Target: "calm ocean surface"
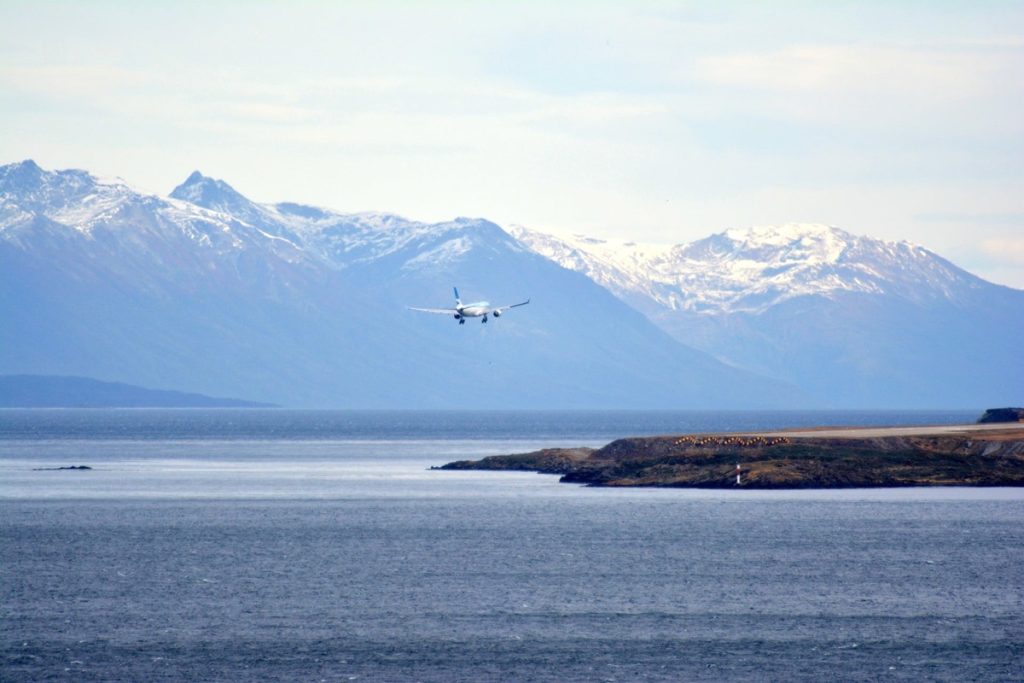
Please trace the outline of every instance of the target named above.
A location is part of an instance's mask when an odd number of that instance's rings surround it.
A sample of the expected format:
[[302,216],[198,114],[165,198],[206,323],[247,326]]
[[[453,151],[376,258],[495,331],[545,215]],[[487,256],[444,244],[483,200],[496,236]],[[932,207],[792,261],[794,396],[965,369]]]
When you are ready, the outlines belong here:
[[[601,445],[618,436],[842,424],[930,424],[974,421],[979,413],[383,412],[220,410],[0,410],[0,681],[349,681],[1024,680],[1024,489],[969,488],[768,492],[591,489],[558,484],[555,477],[526,473],[429,471],[450,460],[561,445]],[[71,464],[91,465],[92,471],[35,471]]]

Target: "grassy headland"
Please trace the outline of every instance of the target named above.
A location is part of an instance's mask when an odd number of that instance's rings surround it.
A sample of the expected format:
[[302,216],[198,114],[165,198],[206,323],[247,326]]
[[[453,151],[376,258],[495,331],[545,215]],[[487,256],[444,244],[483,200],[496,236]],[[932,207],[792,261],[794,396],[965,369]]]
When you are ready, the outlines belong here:
[[[523,470],[562,475],[561,481],[596,486],[636,486],[764,489],[929,486],[1024,486],[1024,425],[1008,425],[999,429],[963,427],[961,432],[943,428],[915,430],[848,430],[813,432],[800,431],[757,434],[703,434],[619,439],[599,449],[575,448],[549,449],[523,454],[493,456],[474,461],[452,462],[439,469]],[[737,463],[740,467],[741,483],[736,483]]]

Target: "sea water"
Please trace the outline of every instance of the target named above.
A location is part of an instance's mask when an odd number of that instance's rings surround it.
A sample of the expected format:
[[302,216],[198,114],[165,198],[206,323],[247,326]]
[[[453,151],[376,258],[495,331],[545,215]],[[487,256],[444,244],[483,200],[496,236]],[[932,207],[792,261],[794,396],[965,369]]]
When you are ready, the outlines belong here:
[[[957,488],[775,492],[584,488],[532,473],[429,470],[447,461],[554,446],[600,445],[618,436],[838,424],[933,424],[971,421],[975,413],[610,413],[58,410],[0,412],[0,680],[153,681],[360,681],[1019,680],[1024,676],[1024,490]],[[89,471],[41,469],[86,464]]]

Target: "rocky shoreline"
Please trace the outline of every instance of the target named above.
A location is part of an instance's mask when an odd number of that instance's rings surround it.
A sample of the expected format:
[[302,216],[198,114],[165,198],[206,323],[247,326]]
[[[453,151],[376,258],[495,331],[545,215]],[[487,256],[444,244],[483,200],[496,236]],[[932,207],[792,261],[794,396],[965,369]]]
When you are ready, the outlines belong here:
[[[1024,486],[1024,424],[995,429],[966,426],[956,432],[947,427],[929,430],[827,430],[817,436],[812,432],[784,432],[760,434],[703,434],[619,439],[599,449],[577,448],[546,449],[530,453],[492,456],[474,461],[456,461],[436,469],[451,470],[519,470],[561,475],[561,482],[600,486],[631,487],[675,487],[736,489],[861,488],[921,486]],[[740,484],[735,482],[739,464]]]

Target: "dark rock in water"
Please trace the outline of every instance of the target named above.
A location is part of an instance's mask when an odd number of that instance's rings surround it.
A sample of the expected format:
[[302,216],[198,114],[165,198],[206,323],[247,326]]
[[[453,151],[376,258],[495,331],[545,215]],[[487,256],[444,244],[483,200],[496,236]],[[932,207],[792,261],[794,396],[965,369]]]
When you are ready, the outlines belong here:
[[65,466],[49,468],[34,468],[33,471],[49,471],[72,470],[92,470],[91,466],[80,465],[75,466]]
[[988,409],[978,421],[978,423],[1008,423],[1024,421],[1024,408],[1016,407],[1009,407],[1005,408]]

